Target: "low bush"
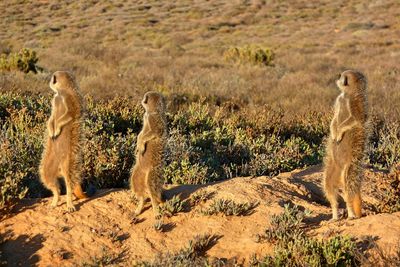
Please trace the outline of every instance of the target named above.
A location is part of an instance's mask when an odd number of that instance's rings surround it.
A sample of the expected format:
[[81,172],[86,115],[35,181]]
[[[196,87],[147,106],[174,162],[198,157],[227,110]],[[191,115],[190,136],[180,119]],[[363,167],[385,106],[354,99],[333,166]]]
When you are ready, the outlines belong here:
[[252,203],[248,202],[242,203],[237,203],[231,200],[221,199],[217,199],[219,200],[214,200],[207,209],[201,211],[203,215],[208,215],[223,214],[227,216],[243,216],[250,215],[258,204],[259,203]]
[[248,45],[243,47],[232,47],[224,52],[224,57],[226,61],[236,62],[240,64],[244,64],[248,63],[256,65],[263,65],[268,66],[272,65],[275,55],[273,51],[269,48],[263,48],[259,46],[253,45]]
[[358,266],[360,252],[357,248],[355,241],[349,237],[343,236],[336,236],[327,240],[317,240],[307,236],[303,228],[303,221],[307,214],[301,211],[297,206],[291,207],[285,204],[285,209],[283,213],[279,215],[275,215],[271,216],[271,226],[262,234],[257,237],[259,242],[267,241],[275,243],[275,248],[273,256],[266,256],[263,260],[253,259],[252,264],[258,266]]
[[188,206],[188,201],[186,200],[181,200],[179,196],[174,196],[174,197],[168,200],[160,206],[160,213],[163,217],[164,215],[170,217],[176,214],[185,210]]
[[7,71],[14,70],[18,70],[23,72],[26,73],[30,72],[37,73],[38,69],[37,65],[36,64],[38,60],[37,53],[33,50],[25,48],[23,48],[19,51],[14,53],[5,54],[1,54],[0,57],[0,70]]
[[[223,104],[217,106],[200,98],[193,97],[193,102],[177,104],[174,111],[167,114],[169,133],[165,157],[166,161],[164,177],[166,183],[185,184],[202,184],[239,176],[275,175],[282,172],[321,163],[324,155],[324,139],[328,133],[330,116],[324,113],[311,113],[307,116],[292,116],[288,119],[281,110],[264,106],[248,108],[244,107],[234,111],[225,108]],[[50,114],[50,97],[36,94],[23,94],[12,92],[8,92],[0,94],[0,120],[1,124],[0,143],[3,155],[0,159],[0,183],[1,187],[0,208],[11,205],[18,199],[26,195],[30,197],[43,197],[51,195],[40,183],[38,175],[38,167],[43,149],[43,141],[46,121]],[[84,134],[82,172],[84,182],[93,184],[98,188],[127,187],[131,168],[135,161],[134,154],[137,136],[142,126],[143,109],[138,102],[131,99],[118,97],[109,100],[95,101],[87,96],[86,101],[86,114],[84,118]],[[398,150],[394,148],[399,147],[398,131],[394,122],[372,123],[372,136],[365,163],[381,168],[389,168],[399,160]]]
[[143,266],[149,267],[164,266],[168,267],[179,266],[214,266],[205,256],[206,252],[213,246],[214,246],[220,237],[216,235],[206,234],[195,236],[193,240],[190,240],[188,246],[173,254],[170,253],[158,255],[154,261],[150,262],[141,262],[136,264],[135,266]]

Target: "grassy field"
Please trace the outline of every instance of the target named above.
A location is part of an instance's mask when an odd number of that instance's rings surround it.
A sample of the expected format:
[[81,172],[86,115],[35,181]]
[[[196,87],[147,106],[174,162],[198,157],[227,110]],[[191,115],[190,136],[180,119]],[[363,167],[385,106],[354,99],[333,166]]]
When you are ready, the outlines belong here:
[[[0,5],[2,12],[0,22],[1,27],[8,30],[0,32],[1,52],[17,51],[24,46],[38,51],[39,65],[49,72],[60,69],[72,70],[78,78],[83,92],[97,98],[111,98],[116,95],[131,96],[137,101],[146,90],[157,89],[170,96],[186,94],[190,96],[208,96],[214,99],[228,99],[250,108],[255,108],[265,105],[282,108],[287,115],[316,112],[328,112],[337,93],[334,80],[341,71],[348,68],[357,68],[368,76],[371,108],[374,113],[396,118],[399,110],[398,76],[399,42],[397,37],[400,29],[399,15],[400,9],[395,1],[182,1],[172,4],[167,1],[109,1],[73,1],[65,3],[54,3],[50,1],[3,1]],[[238,65],[224,60],[224,52],[232,47],[241,47],[247,45],[256,45],[272,49],[275,54],[273,66]],[[0,86],[3,90],[37,91],[49,93],[44,76],[20,77],[16,74],[2,75]]]

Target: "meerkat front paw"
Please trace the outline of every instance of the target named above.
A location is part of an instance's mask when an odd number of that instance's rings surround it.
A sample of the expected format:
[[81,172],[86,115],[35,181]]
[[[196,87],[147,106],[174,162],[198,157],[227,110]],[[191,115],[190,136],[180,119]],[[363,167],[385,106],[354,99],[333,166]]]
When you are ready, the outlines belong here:
[[49,136],[52,138],[53,138],[54,134],[54,128],[50,126],[52,125],[48,124],[47,128]]
[[144,155],[146,148],[146,144],[143,144],[143,145],[139,147],[139,152],[140,150],[141,155]]
[[54,139],[58,136],[60,135],[61,131],[61,129],[59,128],[55,128],[54,133],[52,137]]
[[337,135],[336,139],[337,140],[335,141],[339,143],[343,138],[343,133],[341,132]]
[[331,131],[331,135],[330,136],[333,141],[336,141],[337,137],[337,135],[336,131]]

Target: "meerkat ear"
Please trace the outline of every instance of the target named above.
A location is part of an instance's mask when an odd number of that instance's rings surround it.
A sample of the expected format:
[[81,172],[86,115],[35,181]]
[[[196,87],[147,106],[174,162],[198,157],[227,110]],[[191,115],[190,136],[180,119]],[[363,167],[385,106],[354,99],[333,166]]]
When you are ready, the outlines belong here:
[[143,102],[145,104],[147,104],[148,99],[148,95],[145,95]]
[[346,75],[344,75],[343,85],[346,86],[348,86],[348,79]]

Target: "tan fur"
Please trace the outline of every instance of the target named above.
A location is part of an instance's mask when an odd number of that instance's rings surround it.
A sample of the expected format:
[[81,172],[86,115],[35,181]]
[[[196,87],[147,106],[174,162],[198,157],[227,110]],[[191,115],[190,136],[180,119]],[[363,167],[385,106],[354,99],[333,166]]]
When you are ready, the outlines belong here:
[[359,72],[349,70],[342,73],[339,80],[337,81],[337,85],[342,92],[336,99],[334,116],[331,122],[330,129],[330,135],[327,144],[324,175],[324,188],[326,196],[331,204],[333,216],[333,220],[338,220],[338,202],[337,198],[339,189],[343,187],[344,197],[346,202],[349,218],[358,218],[362,216],[361,211],[362,200],[361,199],[361,185],[363,173],[362,164],[367,137],[367,84],[365,76]]
[[163,96],[159,93],[151,91],[146,93],[142,101],[142,105],[145,109],[143,121],[143,127],[137,138],[136,158],[136,162],[132,170],[130,181],[131,188],[138,199],[138,205],[135,214],[138,215],[143,211],[144,199],[146,192],[150,195],[153,210],[157,218],[159,204],[164,201],[162,187],[163,181],[164,153],[164,149],[166,142],[167,132],[165,112],[165,101]]
[[78,90],[78,87],[71,73],[62,71],[58,71],[53,74],[49,86],[55,93],[52,102],[52,112],[47,124],[46,138],[45,148],[42,156],[42,160],[39,168],[41,180],[46,187],[51,190],[54,196],[51,205],[53,207],[57,206],[60,193],[60,188],[58,178],[63,177],[65,181],[67,194],[67,210],[72,212],[76,209],[72,203],[72,192],[79,198],[87,198],[83,192],[81,186],[81,136],[82,132],[81,127],[82,126],[83,100]]

